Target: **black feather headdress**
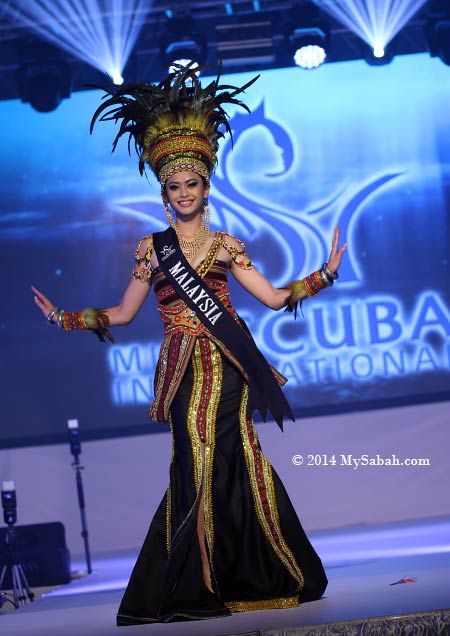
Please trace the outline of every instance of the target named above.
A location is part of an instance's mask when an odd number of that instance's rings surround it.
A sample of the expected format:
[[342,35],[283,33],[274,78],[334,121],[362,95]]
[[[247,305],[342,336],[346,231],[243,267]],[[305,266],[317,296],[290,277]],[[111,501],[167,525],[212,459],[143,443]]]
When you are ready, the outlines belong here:
[[113,120],[121,124],[113,142],[113,152],[122,136],[128,134],[128,149],[130,153],[132,142],[139,157],[139,169],[142,176],[147,162],[162,185],[170,175],[181,170],[192,170],[208,179],[214,169],[219,139],[231,131],[224,105],[235,104],[249,111],[248,107],[236,97],[256,81],[257,76],[241,87],[219,84],[220,71],[216,79],[203,88],[196,75],[200,68],[193,68],[192,63],[186,66],[176,65],[175,71],[157,85],[146,83],[131,83],[106,90],[103,102],[95,112],[91,122],[91,134],[97,120],[102,121]]

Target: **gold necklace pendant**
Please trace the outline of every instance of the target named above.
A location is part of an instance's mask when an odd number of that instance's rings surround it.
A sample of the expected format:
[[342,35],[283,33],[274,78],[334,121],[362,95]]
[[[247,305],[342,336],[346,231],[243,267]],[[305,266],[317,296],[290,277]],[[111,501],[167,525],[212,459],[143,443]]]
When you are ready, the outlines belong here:
[[206,243],[209,237],[209,229],[202,225],[198,233],[193,240],[189,240],[185,239],[180,235],[177,226],[175,228],[181,249],[183,253],[187,259],[192,259],[198,252]]

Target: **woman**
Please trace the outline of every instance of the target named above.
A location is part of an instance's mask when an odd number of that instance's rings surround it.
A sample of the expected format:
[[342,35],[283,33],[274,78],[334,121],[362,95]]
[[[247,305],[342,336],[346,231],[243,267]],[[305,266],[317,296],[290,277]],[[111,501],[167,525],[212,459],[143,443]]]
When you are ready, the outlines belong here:
[[122,120],[115,143],[127,131],[135,140],[142,174],[146,161],[159,180],[169,229],[143,238],[138,245],[132,277],[120,305],[106,309],[64,313],[34,287],[35,302],[50,322],[57,322],[63,329],[87,329],[111,338],[106,327],[129,324],[137,314],[153,284],[165,331],[155,377],[155,397],[150,410],[151,419],[170,423],[172,434],[172,455],[169,486],[153,520],[119,609],[117,625],[209,618],[252,609],[296,607],[302,601],[319,599],[328,584],[321,562],[307,538],[279,478],[261,451],[251,414],[256,408],[265,416],[269,409],[281,428],[283,416],[293,416],[280,387],[286,380],[267,364],[231,304],[227,284],[228,269],[245,289],[268,307],[295,309],[298,302],[333,283],[346,246],[339,248],[339,228],[335,229],[329,262],[309,276],[278,290],[253,266],[242,242],[226,233],[210,231],[207,199],[222,125],[228,126],[222,103],[240,103],[235,97],[251,84],[225,92],[216,81],[203,89],[190,68],[180,68],[157,86],[137,84],[116,88],[92,118]]

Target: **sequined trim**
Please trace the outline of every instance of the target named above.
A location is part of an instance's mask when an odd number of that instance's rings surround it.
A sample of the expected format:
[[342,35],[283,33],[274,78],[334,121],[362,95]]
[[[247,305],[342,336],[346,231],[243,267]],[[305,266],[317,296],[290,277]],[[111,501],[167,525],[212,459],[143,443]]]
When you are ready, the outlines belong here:
[[199,266],[197,270],[198,275],[203,279],[212,266],[215,261],[220,250],[223,244],[224,232],[216,232],[212,243],[203,261]]
[[158,177],[161,184],[163,184],[167,181],[169,177],[176,173],[184,171],[191,171],[196,173],[203,177],[208,181],[210,177],[210,171],[203,160],[190,155],[199,154],[187,151],[183,157],[178,157],[175,153],[167,156],[168,162],[161,170]]
[[[171,499],[171,489],[170,482],[168,488],[166,492],[166,545],[168,554],[170,554],[171,544],[171,508],[172,504]],[[170,429],[171,433],[171,467],[174,461],[175,453],[175,445],[173,428],[173,424],[171,416],[169,416]]]
[[166,324],[165,332],[171,332],[177,330],[177,331],[187,329],[194,334],[197,335],[206,329],[203,324],[199,319],[194,310],[193,310],[187,306],[185,306],[175,311],[169,311],[166,309],[159,308],[163,320]]
[[171,542],[171,489],[169,483],[166,493],[166,543],[167,553],[170,554]]
[[298,582],[298,590],[302,590],[304,583],[304,578],[292,552],[286,543],[281,531],[274,486],[273,481],[271,465],[260,450],[257,433],[252,418],[247,418],[248,385],[244,385],[240,410],[240,430],[247,467],[257,516],[265,535],[277,556],[286,568],[291,576]]
[[155,623],[160,621],[156,618],[138,617],[134,616],[125,614],[117,614],[117,620],[122,619],[126,619],[126,623],[124,622],[120,623],[120,626],[136,625],[140,624]]
[[[222,388],[222,365],[221,354],[212,341],[206,338],[197,339],[192,356],[193,374],[193,385],[190,403],[188,408],[187,427],[191,443],[194,469],[194,480],[197,497],[203,488],[204,524],[206,541],[208,548],[211,572],[212,576],[215,578],[212,564],[214,547],[214,522],[212,488],[213,470],[215,443],[215,424]],[[204,451],[204,462],[202,458],[202,439],[205,440]]]
[[[135,252],[135,265],[132,272],[132,277],[141,281],[151,284],[151,279],[153,271],[151,263],[151,257],[153,253],[153,239],[152,234],[149,234],[140,241]],[[147,246],[146,251],[142,255],[141,248],[144,241],[147,241]]]
[[284,598],[280,598],[263,600],[253,601],[239,601],[225,602],[225,605],[233,612],[255,611],[269,609],[287,609],[297,607],[299,606],[299,601],[298,597],[286,597]]
[[194,364],[198,364],[202,385],[202,396],[196,418],[197,428],[201,441],[206,442],[211,441],[211,435],[215,432],[210,430],[210,421],[215,418],[220,395],[222,372],[221,357],[212,341],[206,338],[200,338],[197,342],[194,357]]
[[246,381],[248,381],[248,376],[244,368],[241,364],[237,359],[225,346],[222,342],[216,339],[209,333],[209,337],[213,340],[217,347],[221,350],[223,354],[237,369],[239,371]]
[[303,285],[307,296],[313,296],[326,287],[326,285],[323,280],[321,276],[321,270],[317,270],[300,281]]
[[156,376],[154,400],[150,408],[149,417],[155,421],[168,421],[169,417],[169,409],[175,394],[188,365],[195,342],[188,332],[178,332],[171,335],[163,341],[160,352],[158,363]]
[[148,154],[148,160],[152,167],[154,166],[165,157],[174,153],[181,159],[185,158],[187,153],[181,156],[179,151],[196,151],[207,158],[208,161],[211,161],[211,147],[207,140],[199,135],[185,134],[180,134],[175,137],[166,139],[162,139],[152,147]]
[[190,437],[193,459],[194,481],[196,494],[198,495],[202,479],[202,472],[203,468],[202,463],[201,446],[201,442],[197,426],[197,416],[202,398],[202,391],[203,387],[199,346],[197,340],[192,354],[193,376],[193,386],[187,416],[187,429]]
[[250,270],[255,268],[251,260],[247,255],[244,243],[235,237],[228,234],[225,235],[238,243],[241,249],[240,250],[234,245],[226,240],[223,241],[223,246],[225,250],[229,253],[234,263],[240,268],[246,270]]
[[209,373],[212,379],[211,396],[207,404],[206,417],[206,422],[205,462],[203,483],[204,491],[204,521],[205,531],[211,563],[213,559],[214,541],[214,527],[213,506],[212,487],[215,444],[215,427],[219,403],[222,390],[222,378],[223,374],[221,354],[212,341],[205,339],[201,339],[205,345],[206,343],[209,350],[209,358],[208,365],[211,369],[205,373]]
[[140,163],[147,161],[162,185],[170,175],[181,170],[192,170],[209,179],[214,162],[215,152],[208,140],[200,131],[188,126],[170,125],[154,137],[154,132],[151,126],[147,129],[144,139],[144,146],[145,150],[141,156]]

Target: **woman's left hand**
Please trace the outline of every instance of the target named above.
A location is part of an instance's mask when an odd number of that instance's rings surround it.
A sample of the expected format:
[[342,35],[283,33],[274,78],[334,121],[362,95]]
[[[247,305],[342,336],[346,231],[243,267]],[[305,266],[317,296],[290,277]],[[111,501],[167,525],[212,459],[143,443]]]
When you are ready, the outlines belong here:
[[327,265],[328,269],[332,272],[337,272],[339,267],[341,263],[342,257],[347,248],[346,242],[340,249],[339,247],[340,229],[338,225],[334,231],[331,250]]

